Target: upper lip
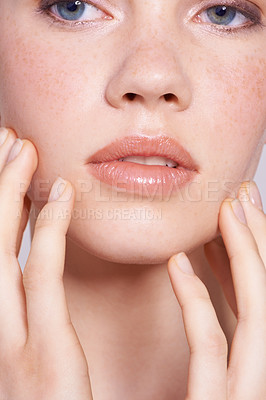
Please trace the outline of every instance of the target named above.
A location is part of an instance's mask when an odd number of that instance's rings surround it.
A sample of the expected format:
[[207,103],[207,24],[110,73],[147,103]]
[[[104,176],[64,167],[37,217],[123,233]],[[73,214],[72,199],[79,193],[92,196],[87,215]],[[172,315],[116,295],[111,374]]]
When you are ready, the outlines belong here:
[[151,156],[159,156],[171,159],[181,166],[189,170],[197,171],[198,167],[187,150],[173,138],[165,135],[155,136],[147,136],[133,135],[117,139],[92,155],[87,161],[87,163],[100,163],[112,161],[129,156],[142,156],[146,157]]

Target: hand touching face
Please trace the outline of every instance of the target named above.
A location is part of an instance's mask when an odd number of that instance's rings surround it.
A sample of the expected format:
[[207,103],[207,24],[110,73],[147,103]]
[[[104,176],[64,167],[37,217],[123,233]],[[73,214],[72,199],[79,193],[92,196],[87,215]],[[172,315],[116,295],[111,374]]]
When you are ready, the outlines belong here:
[[[92,400],[87,361],[74,328],[71,322],[66,300],[63,282],[63,277],[65,254],[65,237],[69,224],[74,201],[74,193],[70,183],[60,179],[55,182],[49,197],[49,201],[42,210],[36,224],[30,253],[23,274],[23,276],[17,259],[23,233],[28,219],[29,199],[24,202],[25,195],[38,162],[36,150],[31,141],[16,139],[14,132],[2,130],[0,134],[0,239],[0,318],[1,322],[0,337],[0,398],[21,400],[26,398],[30,400],[46,398],[76,400]],[[21,194],[19,189],[22,181],[25,185],[25,194]]]
[[[266,330],[266,226],[266,219],[255,183],[244,182],[239,193],[240,200],[227,198],[222,204],[219,217],[219,225],[225,246],[217,245],[214,240],[205,245],[205,253],[212,268],[237,319],[237,326],[235,331],[230,354],[228,354],[227,341],[219,323],[207,289],[194,272],[189,260],[183,252],[169,260],[168,269],[173,288],[182,310],[187,338],[191,353],[189,371],[187,399],[192,400],[204,399],[209,400],[263,400],[266,396],[265,376],[266,368],[266,348],[265,344]],[[258,201],[254,204],[250,199]],[[242,192],[246,192],[245,198]]]

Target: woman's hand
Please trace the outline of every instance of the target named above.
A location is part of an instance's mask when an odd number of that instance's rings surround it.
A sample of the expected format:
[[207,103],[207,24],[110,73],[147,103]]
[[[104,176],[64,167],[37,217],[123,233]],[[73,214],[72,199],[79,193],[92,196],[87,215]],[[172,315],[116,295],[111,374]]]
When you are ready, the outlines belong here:
[[[198,277],[194,274],[189,260],[183,252],[171,257],[168,264],[168,271],[175,294],[181,306],[185,329],[190,351],[190,359],[188,383],[186,400],[266,400],[266,394],[266,317],[266,218],[259,200],[259,193],[253,197],[257,199],[257,208],[248,197],[249,187],[256,191],[256,184],[252,182],[243,182],[238,195],[240,200],[226,199],[222,204],[219,216],[219,225],[223,240],[219,238],[222,245],[217,246],[217,240],[210,242],[204,246],[205,254],[218,280],[221,284],[228,302],[237,318],[237,324],[228,361],[228,348],[225,336],[220,326],[206,287]],[[239,217],[234,214],[232,204]]]
[[[71,212],[74,202],[74,191],[70,182],[62,181],[58,189],[54,185],[52,191],[54,195],[62,193],[58,201],[50,199],[38,215],[30,252],[23,275],[17,259],[23,233],[27,223],[30,201],[20,190],[22,182],[26,193],[29,187],[33,174],[37,168],[38,158],[34,145],[28,140],[22,140],[23,147],[16,158],[6,163],[11,148],[17,136],[10,129],[7,137],[1,132],[0,142],[4,140],[0,148],[0,322],[0,400],[7,400],[88,400],[92,399],[87,363],[84,353],[72,324],[67,306],[62,278],[64,269],[65,249],[65,237],[71,218]],[[19,141],[16,145],[20,147]]]

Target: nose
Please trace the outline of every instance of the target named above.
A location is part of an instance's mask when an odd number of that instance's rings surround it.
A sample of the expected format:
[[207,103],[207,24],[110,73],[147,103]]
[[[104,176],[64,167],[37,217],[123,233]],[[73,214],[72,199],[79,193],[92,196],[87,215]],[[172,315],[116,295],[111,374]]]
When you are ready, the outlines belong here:
[[160,40],[160,42],[153,41],[149,46],[143,45],[130,49],[126,56],[122,57],[116,57],[119,62],[118,66],[114,61],[115,72],[108,83],[105,95],[107,100],[110,105],[118,109],[122,109],[139,106],[140,104],[148,110],[152,111],[164,108],[171,109],[175,111],[183,111],[189,106],[192,96],[189,80],[182,66],[182,62],[177,50],[169,44],[167,45]]

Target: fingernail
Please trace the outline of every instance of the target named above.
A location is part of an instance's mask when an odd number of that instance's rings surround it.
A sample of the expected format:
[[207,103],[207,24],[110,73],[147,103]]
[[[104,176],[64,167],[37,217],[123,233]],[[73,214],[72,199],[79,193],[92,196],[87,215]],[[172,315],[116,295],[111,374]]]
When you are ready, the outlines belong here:
[[263,210],[262,200],[257,186],[255,182],[253,181],[248,181],[242,183],[240,188],[238,197],[241,202],[248,201],[249,201],[256,207],[261,210]]
[[12,161],[17,157],[21,150],[23,145],[23,143],[21,139],[16,139],[10,151],[6,164],[7,164]]
[[253,181],[251,181],[250,184],[249,192],[249,196],[251,201],[255,206],[261,210],[263,210],[262,200],[260,194],[259,190],[255,182]]
[[7,137],[9,132],[8,131],[6,128],[2,127],[0,129],[0,145],[2,145],[5,141]]
[[237,199],[236,199],[231,202],[231,206],[235,215],[241,223],[245,224],[246,225],[247,223],[244,211],[240,201]]
[[191,264],[188,258],[183,251],[182,253],[179,253],[174,257],[175,261],[182,272],[186,273],[184,274],[194,275],[194,272]]
[[52,186],[48,200],[48,202],[54,201],[58,200],[64,191],[64,190],[66,186],[66,181],[60,177],[58,177]]

